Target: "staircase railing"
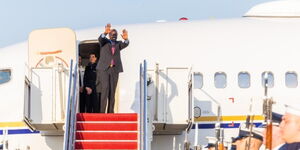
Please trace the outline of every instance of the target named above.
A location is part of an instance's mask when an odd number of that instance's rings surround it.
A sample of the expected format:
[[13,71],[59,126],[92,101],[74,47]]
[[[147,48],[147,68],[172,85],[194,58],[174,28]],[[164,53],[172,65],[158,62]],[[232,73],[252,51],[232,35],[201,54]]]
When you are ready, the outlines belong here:
[[73,60],[71,60],[70,66],[69,83],[68,94],[68,98],[66,112],[65,128],[64,141],[64,150],[72,150],[74,149],[75,137],[75,133],[76,127],[75,125],[76,121],[76,117],[77,99],[77,91],[76,93],[77,85],[77,63],[75,63],[75,68],[73,72]]
[[142,65],[142,62],[140,65],[140,149],[143,150],[147,150],[148,148],[148,140],[147,142],[148,133],[147,135],[148,130],[147,125],[148,127],[148,119],[147,114],[148,110],[147,107],[147,63],[145,59]]

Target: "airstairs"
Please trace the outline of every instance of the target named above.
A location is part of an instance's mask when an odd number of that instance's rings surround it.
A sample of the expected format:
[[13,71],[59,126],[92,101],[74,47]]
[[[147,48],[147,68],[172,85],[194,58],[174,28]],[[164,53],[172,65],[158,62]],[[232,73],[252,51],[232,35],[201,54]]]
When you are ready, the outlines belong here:
[[[69,96],[67,108],[67,113],[65,125],[66,128],[64,142],[64,150],[95,149],[101,150],[116,149],[120,150],[124,149],[129,150],[151,150],[151,146],[152,136],[157,133],[155,129],[158,123],[153,121],[153,113],[151,108],[153,102],[149,96],[149,88],[151,81],[147,72],[147,64],[145,60],[143,65],[140,65],[140,113],[119,113],[111,114],[89,113],[77,113],[78,98],[76,90],[77,86],[77,66],[75,63],[75,70],[72,75],[70,73],[70,81]],[[181,122],[161,122],[158,124],[172,125],[173,130],[167,130],[159,134],[182,134],[179,132],[187,132],[191,127],[191,120],[188,116],[192,115],[187,111],[187,115],[182,117],[182,121],[185,117],[185,120]],[[191,108],[191,101],[186,100],[185,105],[187,110]],[[70,69],[72,73],[72,67]],[[160,128],[160,132],[162,132]]]
[[[147,118],[147,101],[146,86],[147,80],[143,80],[146,78],[146,74],[141,74],[140,82],[141,90],[140,88],[141,96],[141,112],[139,116],[137,113],[113,113],[115,114],[107,113],[109,114],[101,113],[77,113],[78,98],[76,89],[78,88],[77,79],[77,64],[75,64],[75,71],[72,71],[73,61],[71,61],[70,74],[69,96],[68,100],[65,126],[64,145],[64,150],[78,150],[85,149],[112,150],[116,149],[121,150],[148,150],[150,141],[146,133],[149,129],[149,118]],[[141,70],[142,73],[142,67]]]
[[85,113],[77,113],[76,134],[76,138],[75,149],[106,149],[104,150],[111,149],[115,149],[138,150],[138,115],[135,113],[127,114],[123,113],[117,114],[107,114]]

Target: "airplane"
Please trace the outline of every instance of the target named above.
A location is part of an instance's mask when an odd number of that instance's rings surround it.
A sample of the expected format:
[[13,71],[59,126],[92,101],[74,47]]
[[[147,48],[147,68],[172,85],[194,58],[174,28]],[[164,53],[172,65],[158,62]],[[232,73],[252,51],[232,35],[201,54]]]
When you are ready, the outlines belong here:
[[[300,1],[294,0],[278,0],[257,5],[252,8],[241,18],[197,21],[185,20],[174,22],[157,22],[153,23],[112,26],[119,31],[125,28],[129,31],[130,45],[121,52],[124,72],[120,74],[117,88],[115,113],[137,113],[139,128],[133,132],[138,134],[136,149],[171,150],[180,150],[190,147],[207,145],[206,136],[215,136],[215,128],[219,125],[225,140],[236,136],[241,123],[245,122],[251,100],[253,108],[251,112],[254,116],[254,124],[258,126],[265,120],[262,114],[262,105],[264,97],[264,76],[268,72],[268,95],[276,101],[273,108],[278,112],[284,112],[281,103],[298,103],[300,97],[299,93],[298,78],[300,61],[299,57],[300,21]],[[104,30],[103,26],[76,31],[66,28],[37,29],[31,32],[28,41],[5,47],[0,49],[0,94],[1,98],[0,121],[0,141],[4,150],[60,150],[65,149],[66,131],[72,126],[65,123],[68,118],[78,112],[75,107],[69,108],[70,90],[79,91],[76,87],[76,65],[79,54],[83,57],[83,64],[87,64],[89,52],[99,52],[98,37]],[[71,92],[75,101],[76,92]],[[143,95],[142,86],[147,90]],[[80,139],[71,142],[82,142]],[[68,113],[72,110],[73,114]]]

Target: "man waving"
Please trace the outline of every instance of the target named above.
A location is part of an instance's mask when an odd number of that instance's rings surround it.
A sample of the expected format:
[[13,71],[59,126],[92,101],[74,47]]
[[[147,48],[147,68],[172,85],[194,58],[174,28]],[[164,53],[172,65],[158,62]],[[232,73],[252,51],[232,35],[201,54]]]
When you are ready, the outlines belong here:
[[[125,48],[129,45],[128,34],[128,33],[124,28],[121,35],[124,40],[125,41],[118,41],[117,39],[118,33],[116,29],[111,29],[111,24],[106,24],[104,33],[102,33],[98,39],[100,46],[100,57],[99,61],[97,65],[97,92],[100,93],[99,96],[101,105],[100,111],[101,113],[105,113],[107,102],[108,100],[108,105],[107,112],[110,113],[114,113],[115,93],[119,75],[120,72],[123,72],[122,62],[121,60],[120,51]],[[107,35],[109,35],[109,38],[106,38]]]

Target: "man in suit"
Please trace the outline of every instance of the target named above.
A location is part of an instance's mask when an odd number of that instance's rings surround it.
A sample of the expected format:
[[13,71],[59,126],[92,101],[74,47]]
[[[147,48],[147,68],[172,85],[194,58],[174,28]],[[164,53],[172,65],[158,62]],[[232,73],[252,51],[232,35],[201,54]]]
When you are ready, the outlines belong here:
[[[116,29],[111,29],[111,25],[107,24],[105,27],[105,32],[101,34],[99,38],[98,39],[100,46],[100,58],[97,67],[97,92],[102,94],[100,94],[100,99],[101,106],[100,111],[101,113],[105,113],[106,108],[107,104],[107,98],[108,100],[108,105],[107,112],[110,113],[114,113],[115,93],[119,75],[120,72],[123,72],[122,62],[121,60],[120,51],[125,48],[129,45],[128,34],[128,33],[124,28],[123,33],[122,35],[121,35],[124,40],[125,41],[118,41],[117,38],[118,34]],[[109,34],[109,39],[105,37]]]
[[99,113],[100,111],[100,106],[99,101],[96,90],[96,78],[97,72],[96,74],[97,59],[96,55],[93,53],[91,53],[90,56],[89,60],[89,64],[86,66],[84,76],[84,88],[86,95],[85,103],[86,105],[86,112],[91,113]]

